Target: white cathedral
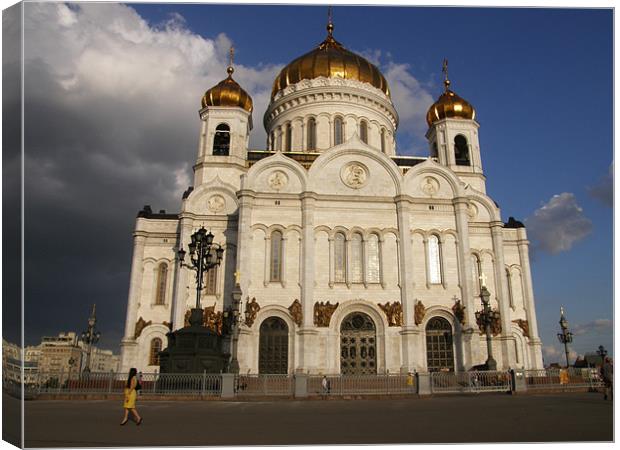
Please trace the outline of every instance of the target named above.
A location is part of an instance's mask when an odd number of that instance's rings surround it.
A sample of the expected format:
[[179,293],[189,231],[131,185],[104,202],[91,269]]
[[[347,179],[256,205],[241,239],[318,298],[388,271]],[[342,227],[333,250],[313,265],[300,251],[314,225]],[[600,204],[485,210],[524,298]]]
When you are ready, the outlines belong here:
[[226,78],[205,93],[199,113],[201,125],[193,186],[184,193],[179,214],[157,213],[147,206],[137,214],[125,330],[121,345],[122,371],[134,366],[144,372],[158,371],[158,352],[166,346],[166,333],[183,327],[195,302],[196,281],[193,272],[179,266],[178,249],[187,248],[192,234],[204,225],[225,250],[221,266],[208,272],[201,299],[206,325],[221,333],[222,315],[233,303],[233,288],[242,290],[242,310],[238,344],[238,359],[241,373],[365,374],[410,371],[463,371],[487,361],[486,337],[475,313],[482,309],[480,290],[483,283],[491,293],[491,306],[496,312],[492,330],[492,350],[498,368],[542,368],[541,342],[538,334],[527,237],[523,224],[513,219],[503,223],[498,205],[487,195],[474,107],[451,90],[446,69],[445,90],[427,112],[429,157],[397,156],[394,138],[399,121],[386,80],[378,68],[334,39],[330,20],[327,38],[316,48],[288,64],[275,79],[270,103],[262,121],[268,134],[266,150],[248,150],[249,135],[252,128],[252,99],[233,78],[232,61]]

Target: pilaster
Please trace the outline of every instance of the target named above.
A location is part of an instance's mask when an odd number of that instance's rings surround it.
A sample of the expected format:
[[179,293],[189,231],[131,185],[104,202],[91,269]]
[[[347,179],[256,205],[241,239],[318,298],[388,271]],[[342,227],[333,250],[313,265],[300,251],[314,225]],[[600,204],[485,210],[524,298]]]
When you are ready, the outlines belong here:
[[404,196],[398,196],[395,198],[396,204],[397,220],[399,235],[398,256],[399,262],[400,298],[403,314],[403,325],[401,334],[402,338],[402,353],[401,370],[405,371],[409,371],[414,363],[415,359],[415,333],[419,330],[414,321],[413,276],[413,252],[411,238],[411,230],[410,219],[411,209],[410,200]]
[[[176,330],[184,327],[184,321],[187,308],[187,299],[188,273],[189,269],[180,266],[178,259],[175,259],[174,272],[176,275],[174,285],[174,290],[172,306],[172,329]],[[193,219],[186,217],[182,217],[179,224],[179,234],[178,247],[187,249],[184,244],[192,233]]]
[[146,233],[137,231],[134,234],[134,245],[131,269],[130,286],[128,296],[128,305],[126,319],[124,339],[133,339],[135,330],[135,325],[137,321],[137,314],[140,301],[143,276],[143,262],[146,239]]
[[516,361],[516,355],[513,355],[514,346],[509,345],[514,341],[511,329],[512,324],[508,288],[505,272],[505,264],[503,238],[503,223],[499,221],[490,222],[493,248],[495,257],[494,272],[496,283],[496,297],[497,295],[500,311],[500,318],[502,329],[502,337],[501,341],[502,353],[502,364],[505,369],[511,366],[513,361]]

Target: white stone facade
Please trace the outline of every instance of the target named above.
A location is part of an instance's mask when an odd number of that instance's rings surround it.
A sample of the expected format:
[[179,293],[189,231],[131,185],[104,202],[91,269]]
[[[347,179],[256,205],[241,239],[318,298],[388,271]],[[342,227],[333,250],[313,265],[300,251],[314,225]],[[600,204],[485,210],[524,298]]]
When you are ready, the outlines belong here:
[[[231,304],[237,270],[244,308],[252,298],[261,306],[251,324],[241,324],[238,353],[241,372],[259,373],[261,326],[270,316],[282,319],[288,331],[287,372],[341,373],[341,325],[349,313],[362,312],[374,322],[376,337],[376,372],[427,371],[428,321],[438,316],[449,322],[454,370],[466,370],[487,360],[485,336],[479,332],[474,313],[480,310],[479,277],[484,273],[493,308],[500,311],[501,331],[493,337],[493,352],[499,368],[542,368],[541,342],[538,336],[526,231],[523,227],[506,226],[494,201],[487,196],[478,139],[478,125],[474,120],[445,119],[433,124],[427,135],[431,147],[437,141],[437,154],[430,158],[411,158],[408,166],[395,154],[394,135],[399,120],[390,99],[379,90],[363,83],[326,79],[303,81],[276,94],[265,115],[268,151],[254,162],[246,146],[251,124],[250,113],[240,108],[205,108],[200,112],[203,120],[193,189],[184,197],[179,214],[153,214],[144,210],[136,222],[125,334],[121,346],[121,371],[134,367],[144,372],[159,370],[152,357],[156,338],[165,348],[167,331],[183,327],[185,314],[195,303],[194,274],[180,267],[175,253],[181,247],[187,249],[190,235],[204,224],[226,250],[213,287],[202,295],[202,307],[213,306],[221,312]],[[232,128],[229,156],[210,155],[215,127],[223,121]],[[455,163],[453,143],[457,133],[466,136],[471,163],[466,166]],[[314,306],[321,301],[337,305],[327,323],[317,325]],[[309,117],[317,118],[316,149],[307,149],[305,126]],[[333,118],[344,117],[344,143],[333,146]],[[282,235],[278,276],[273,276],[273,237]],[[402,318],[389,317],[380,305],[400,303]],[[291,149],[283,149],[282,128],[291,123]],[[368,144],[359,139],[359,124],[362,119],[369,123]],[[466,307],[461,321],[454,315],[456,299]],[[301,315],[292,314],[290,307],[296,299],[301,305]],[[381,129],[388,137],[381,152]],[[424,306],[424,314],[415,311],[418,303]],[[345,254],[344,265],[338,255]]]

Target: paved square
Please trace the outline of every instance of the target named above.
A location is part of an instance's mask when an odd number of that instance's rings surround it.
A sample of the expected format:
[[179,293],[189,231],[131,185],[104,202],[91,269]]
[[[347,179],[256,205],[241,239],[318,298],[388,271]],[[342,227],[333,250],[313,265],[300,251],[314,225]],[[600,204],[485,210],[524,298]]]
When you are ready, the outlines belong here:
[[145,423],[138,427],[132,422],[123,427],[119,426],[122,415],[121,403],[117,401],[30,401],[25,404],[26,447],[32,447],[202,445],[368,444],[393,443],[531,442],[552,441],[611,441],[613,437],[613,402],[603,400],[602,395],[593,393],[530,396],[486,395],[380,400],[326,400],[250,402],[206,401],[144,401],[137,404]]

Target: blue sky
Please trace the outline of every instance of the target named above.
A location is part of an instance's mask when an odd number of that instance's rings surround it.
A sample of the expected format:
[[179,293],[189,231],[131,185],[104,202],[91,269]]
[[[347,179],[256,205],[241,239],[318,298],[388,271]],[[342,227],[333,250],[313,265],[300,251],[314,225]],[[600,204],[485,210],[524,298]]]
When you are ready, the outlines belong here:
[[[397,140],[400,154],[426,154],[424,112],[441,91],[441,62],[448,57],[452,88],[475,106],[479,123],[481,148],[489,194],[499,203],[505,221],[510,215],[527,222],[534,245],[532,268],[540,334],[547,349],[546,363],[558,360],[557,325],[561,303],[578,332],[573,347],[580,355],[601,345],[612,349],[612,219],[610,169],[613,158],[612,128],[613,108],[613,18],[611,9],[558,9],[375,7],[334,7],[335,38],[348,47],[377,63],[391,83],[401,120]],[[63,9],[49,6],[27,8],[26,59],[26,93],[35,99],[43,82],[38,78],[42,73],[68,90],[75,89],[75,96],[58,95],[55,105],[48,90],[45,94],[49,106],[79,116],[77,85],[90,101],[79,105],[100,104],[105,116],[105,102],[117,96],[116,111],[105,118],[113,124],[121,116],[135,121],[137,102],[142,125],[148,130],[166,125],[172,131],[169,146],[179,150],[147,153],[155,138],[141,149],[133,135],[128,138],[141,157],[150,158],[153,171],[148,183],[128,174],[140,194],[109,208],[120,221],[114,224],[119,251],[102,264],[104,277],[90,281],[103,284],[100,302],[114,296],[114,305],[101,307],[106,321],[124,321],[133,217],[142,204],[178,210],[177,193],[190,175],[198,133],[197,111],[202,93],[225,76],[226,51],[230,42],[236,47],[236,78],[255,98],[253,147],[264,146],[262,115],[272,80],[280,67],[324,40],[327,11],[326,6],[255,6],[159,4],[81,5]],[[130,53],[146,40],[117,30],[123,27],[149,37],[148,52]],[[178,42],[195,44],[194,56],[176,59]],[[31,335],[56,332],[49,326],[30,318]],[[65,149],[80,147],[73,141],[70,146],[59,138],[55,147],[59,160],[70,157]],[[108,328],[109,347],[114,347],[124,324]],[[138,75],[121,67],[125,58],[145,67]],[[80,327],[76,316],[58,319],[64,329]],[[70,40],[73,31],[92,46],[82,48]],[[101,58],[89,59],[98,50],[114,62],[105,67]],[[94,173],[87,179],[74,181],[72,189],[84,189]],[[123,171],[112,171],[115,184],[123,185]],[[31,289],[33,302],[44,301],[40,289]],[[55,271],[59,260],[49,260],[48,270]],[[71,212],[84,215],[84,225],[93,220],[87,212]],[[68,293],[75,298],[85,292],[86,287]],[[137,97],[141,89],[158,95]],[[57,44],[44,52],[46,39]],[[87,72],[93,60],[98,72]],[[111,168],[117,160],[105,154]],[[98,143],[87,141],[92,153]],[[102,197],[98,205],[104,209],[107,200]],[[174,91],[175,86],[185,86],[182,93]],[[153,42],[162,42],[160,54]],[[88,307],[78,316],[86,318]],[[178,102],[164,101],[168,95]],[[52,150],[40,158],[51,158]],[[158,79],[157,64],[163,69]]]

